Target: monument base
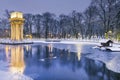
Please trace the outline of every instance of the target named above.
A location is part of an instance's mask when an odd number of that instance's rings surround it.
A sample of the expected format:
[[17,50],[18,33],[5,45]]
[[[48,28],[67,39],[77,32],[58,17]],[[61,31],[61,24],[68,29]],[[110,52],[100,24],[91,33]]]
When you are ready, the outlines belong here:
[[25,40],[19,41],[7,40],[3,40],[5,41],[0,41],[0,44],[11,45],[16,45],[29,44],[33,44],[33,41],[23,41]]

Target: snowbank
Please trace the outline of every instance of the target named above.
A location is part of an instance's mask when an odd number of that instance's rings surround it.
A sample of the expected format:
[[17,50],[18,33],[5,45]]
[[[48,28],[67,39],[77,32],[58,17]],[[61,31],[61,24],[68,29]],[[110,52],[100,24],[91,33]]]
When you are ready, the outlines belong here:
[[33,79],[26,76],[22,74],[16,73],[14,74],[10,72],[7,70],[9,65],[8,64],[7,62],[0,61],[0,80],[33,80]]
[[34,80],[24,75],[16,74],[11,74],[10,72],[0,71],[0,79],[3,80]]
[[91,59],[100,61],[106,64],[106,67],[110,70],[115,72],[120,73],[120,53],[118,52],[107,52],[103,51],[100,51],[96,52],[92,54],[86,55],[86,57]]

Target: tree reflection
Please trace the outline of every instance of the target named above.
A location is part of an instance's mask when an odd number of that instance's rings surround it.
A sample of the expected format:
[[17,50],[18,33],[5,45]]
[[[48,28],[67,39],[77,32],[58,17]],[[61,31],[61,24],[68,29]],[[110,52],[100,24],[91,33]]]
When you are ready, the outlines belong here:
[[43,48],[45,48],[44,51],[44,55],[45,63],[43,63],[44,67],[46,67],[48,69],[52,66],[53,62],[52,64],[53,55],[52,48],[51,44],[48,45]]

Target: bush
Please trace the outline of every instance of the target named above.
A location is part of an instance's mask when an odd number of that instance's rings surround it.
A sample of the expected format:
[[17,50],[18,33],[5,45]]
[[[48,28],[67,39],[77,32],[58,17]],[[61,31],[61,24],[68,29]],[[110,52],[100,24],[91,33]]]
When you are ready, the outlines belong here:
[[118,33],[117,34],[117,40],[120,41],[120,32]]

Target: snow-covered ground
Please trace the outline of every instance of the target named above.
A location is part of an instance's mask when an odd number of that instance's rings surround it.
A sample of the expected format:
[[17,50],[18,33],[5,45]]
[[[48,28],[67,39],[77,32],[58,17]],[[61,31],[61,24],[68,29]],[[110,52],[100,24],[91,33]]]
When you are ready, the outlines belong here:
[[3,80],[32,80],[32,79],[24,75],[16,74],[11,74],[10,72],[0,71],[0,79]]
[[102,62],[106,64],[106,66],[108,69],[118,73],[120,73],[120,53],[118,52],[98,52],[85,56],[91,59],[97,60]]
[[7,66],[9,66],[7,62],[0,61],[0,80],[33,80],[33,79],[22,74],[16,73],[12,73],[7,70]]

